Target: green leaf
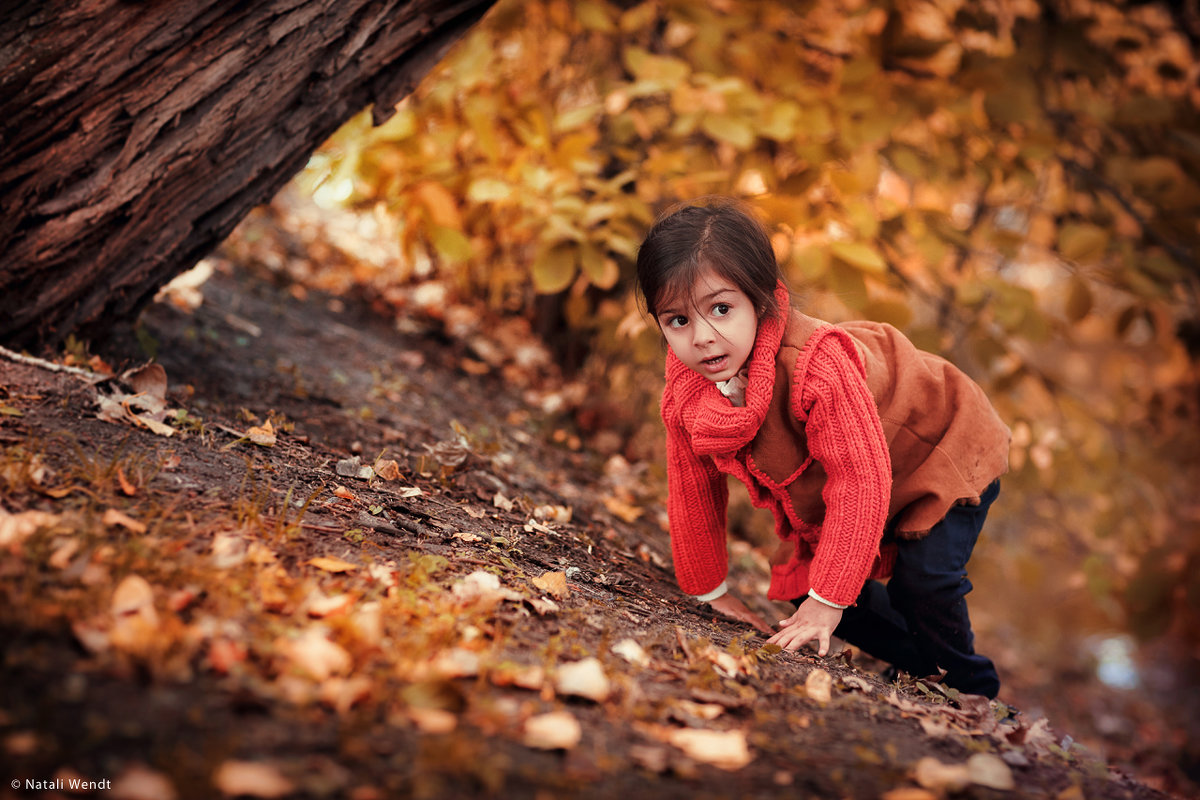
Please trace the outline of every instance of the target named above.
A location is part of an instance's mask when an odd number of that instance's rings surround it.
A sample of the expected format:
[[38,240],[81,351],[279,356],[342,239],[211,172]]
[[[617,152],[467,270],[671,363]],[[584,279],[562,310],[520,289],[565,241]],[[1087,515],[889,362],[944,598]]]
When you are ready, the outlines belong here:
[[469,240],[463,232],[446,226],[432,225],[429,234],[430,240],[438,254],[443,260],[453,263],[460,263],[469,260],[473,251]]
[[553,294],[565,290],[571,283],[576,275],[578,258],[578,249],[575,245],[567,243],[559,243],[543,249],[536,258],[531,268],[535,291],[542,294]]
[[1063,225],[1059,233],[1058,242],[1058,249],[1063,258],[1077,262],[1093,262],[1104,254],[1109,242],[1109,232],[1097,226],[1087,223],[1069,223]]
[[607,4],[590,0],[577,0],[572,5],[576,18],[585,29],[600,33],[614,33],[617,29],[612,13]]
[[467,190],[467,197],[471,202],[479,204],[507,200],[512,194],[512,186],[505,181],[497,178],[482,177],[472,181]]
[[729,115],[715,113],[706,115],[701,119],[700,127],[709,137],[715,140],[725,142],[742,151],[749,150],[754,144],[756,137],[754,129],[746,119]]
[[692,70],[686,62],[673,57],[655,55],[640,47],[630,46],[625,48],[623,53],[625,65],[638,81],[653,85],[659,90],[670,89],[686,80]]
[[913,313],[909,305],[901,301],[879,300],[869,303],[863,310],[863,315],[869,319],[890,324],[899,329],[904,329],[912,322]]
[[601,289],[611,289],[620,277],[620,273],[614,261],[605,257],[591,242],[585,242],[580,249],[580,263],[583,273],[593,285]]
[[831,244],[830,248],[832,255],[841,261],[865,273],[880,275],[886,273],[887,267],[886,262],[876,249],[866,243],[838,241]]
[[1089,314],[1093,306],[1093,296],[1089,284],[1080,277],[1074,277],[1069,288],[1065,306],[1066,315],[1069,321],[1078,322]]
[[794,266],[794,274],[800,278],[802,283],[817,281],[828,273],[831,259],[828,248],[814,245],[810,245],[793,251],[791,261]]

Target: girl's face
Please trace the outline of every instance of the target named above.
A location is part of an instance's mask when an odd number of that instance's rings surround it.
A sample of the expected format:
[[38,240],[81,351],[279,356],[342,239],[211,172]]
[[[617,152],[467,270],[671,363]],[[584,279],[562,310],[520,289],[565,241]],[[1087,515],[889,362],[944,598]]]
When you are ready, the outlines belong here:
[[752,351],[758,327],[758,314],[748,296],[735,285],[708,267],[699,276],[689,295],[669,298],[658,310],[657,321],[670,348],[685,366],[714,382],[725,381],[737,374],[746,363]]

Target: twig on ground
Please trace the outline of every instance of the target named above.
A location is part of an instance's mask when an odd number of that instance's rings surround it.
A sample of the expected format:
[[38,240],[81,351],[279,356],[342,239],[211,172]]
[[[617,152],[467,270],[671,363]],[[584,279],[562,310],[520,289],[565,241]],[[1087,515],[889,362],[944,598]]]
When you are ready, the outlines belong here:
[[78,377],[85,378],[94,383],[107,379],[107,376],[89,370],[71,366],[58,364],[47,360],[14,352],[0,345],[0,355],[14,362],[36,367],[49,371],[69,374]]

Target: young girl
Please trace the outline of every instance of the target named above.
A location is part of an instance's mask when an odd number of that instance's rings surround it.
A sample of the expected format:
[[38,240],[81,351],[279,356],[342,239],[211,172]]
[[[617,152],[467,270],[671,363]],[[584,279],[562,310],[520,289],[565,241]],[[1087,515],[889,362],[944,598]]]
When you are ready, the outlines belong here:
[[[649,314],[657,321],[669,347],[662,410],[667,436],[670,535],[677,579],[684,592],[771,635],[769,641],[792,651],[815,639],[823,657],[833,634],[919,678],[945,671],[944,683],[963,692],[995,698],[1000,683],[992,661],[975,652],[965,596],[972,588],[964,570],[1006,467],[1010,433],[977,385],[947,361],[919,350],[890,325],[864,321],[831,325],[794,310],[765,230],[748,212],[728,200],[681,207],[654,223],[636,259],[639,291]],[[725,528],[728,474],[745,482],[754,505],[772,510],[781,544],[773,559],[769,599],[793,601],[798,610],[775,632],[727,590]]]

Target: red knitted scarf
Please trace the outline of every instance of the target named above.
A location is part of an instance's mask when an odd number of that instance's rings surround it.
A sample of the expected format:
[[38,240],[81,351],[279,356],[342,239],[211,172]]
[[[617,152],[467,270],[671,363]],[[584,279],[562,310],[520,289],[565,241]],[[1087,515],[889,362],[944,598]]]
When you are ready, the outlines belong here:
[[772,396],[775,377],[775,359],[786,326],[790,297],[786,288],[781,281],[775,289],[776,314],[760,320],[750,359],[744,407],[735,407],[720,392],[715,383],[687,367],[669,349],[666,359],[666,380],[680,410],[683,425],[690,435],[693,450],[699,455],[732,455],[752,440],[765,419]]

